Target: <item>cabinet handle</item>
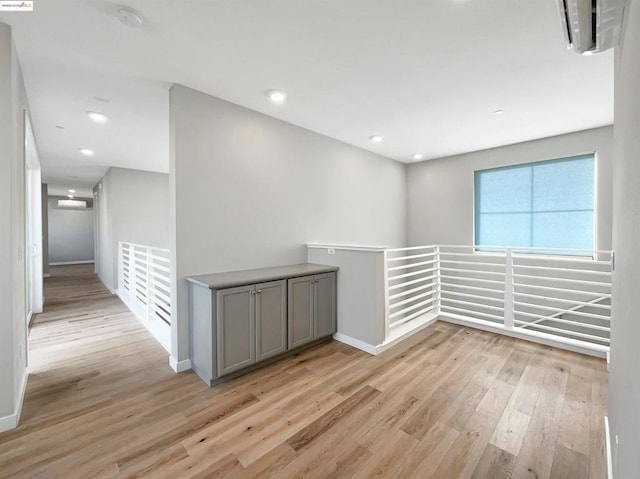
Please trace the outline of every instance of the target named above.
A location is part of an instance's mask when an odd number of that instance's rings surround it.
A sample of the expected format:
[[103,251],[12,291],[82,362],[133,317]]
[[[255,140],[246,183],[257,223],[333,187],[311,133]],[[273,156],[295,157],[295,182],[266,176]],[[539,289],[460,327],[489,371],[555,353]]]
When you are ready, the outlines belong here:
[[251,292],[252,295],[255,295],[256,293],[255,289],[254,291],[253,289]]
[[260,293],[262,292],[262,290],[258,290],[255,292]]

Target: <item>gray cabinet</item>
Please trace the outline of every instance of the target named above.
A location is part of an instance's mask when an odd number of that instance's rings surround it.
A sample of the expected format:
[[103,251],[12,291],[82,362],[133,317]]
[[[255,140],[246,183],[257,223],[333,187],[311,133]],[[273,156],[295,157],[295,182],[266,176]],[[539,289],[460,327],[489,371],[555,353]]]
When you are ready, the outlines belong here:
[[254,286],[244,286],[240,287],[218,290],[217,295],[217,319],[218,341],[217,347],[218,353],[218,375],[222,376],[255,363],[256,359],[255,348],[255,321]]
[[314,339],[318,339],[335,333],[337,329],[336,318],[336,274],[333,272],[314,276],[314,283],[315,287],[314,292]]
[[287,337],[286,294],[287,292],[285,280],[256,284],[255,297],[256,341],[256,361],[260,361],[284,352],[287,350]]
[[189,320],[192,369],[210,386],[259,367],[263,363],[271,362],[301,347],[315,344],[332,335],[336,330],[336,267],[305,263],[280,267],[209,274],[187,278],[189,286]]
[[313,276],[308,276],[304,277],[289,279],[288,284],[288,339],[289,347],[293,348],[308,343],[314,339],[314,282]]
[[288,289],[288,314],[289,348],[293,348],[330,335],[336,331],[336,275],[334,271],[329,273],[290,279]]
[[218,360],[218,376],[225,375],[286,351],[286,280],[282,280],[219,290],[217,294]]

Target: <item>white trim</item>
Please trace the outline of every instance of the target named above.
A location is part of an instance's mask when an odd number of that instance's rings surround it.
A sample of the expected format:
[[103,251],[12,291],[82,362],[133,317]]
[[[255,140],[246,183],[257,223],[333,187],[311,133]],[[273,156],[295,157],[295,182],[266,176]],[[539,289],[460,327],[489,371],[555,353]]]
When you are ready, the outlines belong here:
[[516,330],[507,330],[498,323],[494,326],[480,320],[476,320],[451,313],[441,312],[438,319],[443,321],[513,337],[537,343],[601,358],[605,358],[606,354],[606,347],[599,347],[596,345],[580,346],[578,341],[567,339],[569,338],[554,339],[548,334],[532,331],[526,333],[522,333]]
[[328,249],[352,251],[380,252],[386,251],[387,247],[383,246],[350,245],[330,244],[324,244],[308,243],[306,248],[315,249]]
[[607,466],[608,476],[607,474],[608,479],[613,479],[613,469],[612,458],[611,443],[609,422],[608,417],[604,415],[605,428],[606,450],[606,454]]
[[43,278],[48,278],[50,277],[50,273],[45,273],[44,275],[43,273]]
[[[83,261],[85,260],[82,261],[77,261],[61,262],[49,263],[49,266],[74,265],[79,264],[92,264],[96,262],[93,260],[89,260]],[[50,275],[45,275],[46,278]]]
[[28,324],[30,323],[33,316],[33,311],[29,311],[28,315],[27,313],[26,323]]
[[28,373],[25,369],[23,376],[19,394],[17,398],[15,403],[14,408],[15,413],[5,416],[0,418],[0,433],[9,430],[14,429],[18,426],[22,410],[24,399],[28,378]]
[[170,367],[174,370],[174,372],[178,373],[192,369],[191,360],[189,359],[181,361],[177,361],[173,356],[169,356],[169,363]]
[[377,347],[366,342],[349,336],[341,333],[337,333],[333,334],[333,338],[338,341],[361,350],[373,355],[378,354]]
[[421,317],[399,326],[392,332],[390,339],[380,344],[375,346],[363,341],[338,332],[333,335],[333,339],[373,355],[377,355],[387,350],[435,322],[439,318],[434,314],[426,314]]

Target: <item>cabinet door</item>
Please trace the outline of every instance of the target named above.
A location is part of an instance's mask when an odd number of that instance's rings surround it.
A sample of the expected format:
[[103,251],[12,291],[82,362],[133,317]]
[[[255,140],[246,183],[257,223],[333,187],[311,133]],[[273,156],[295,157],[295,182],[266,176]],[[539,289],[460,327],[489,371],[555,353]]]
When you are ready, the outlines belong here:
[[255,344],[254,285],[219,290],[217,294],[218,358],[218,374],[221,376],[255,363]]
[[286,280],[282,280],[258,284],[255,286],[256,290],[255,298],[256,338],[256,361],[260,361],[267,358],[286,351],[287,347],[287,339],[286,334],[287,328],[286,305]]
[[315,321],[314,339],[325,337],[331,335],[336,332],[336,276],[333,272],[314,276],[314,317]]
[[309,342],[314,339],[313,315],[313,276],[307,276],[305,277],[295,278],[288,280],[288,347],[291,349]]

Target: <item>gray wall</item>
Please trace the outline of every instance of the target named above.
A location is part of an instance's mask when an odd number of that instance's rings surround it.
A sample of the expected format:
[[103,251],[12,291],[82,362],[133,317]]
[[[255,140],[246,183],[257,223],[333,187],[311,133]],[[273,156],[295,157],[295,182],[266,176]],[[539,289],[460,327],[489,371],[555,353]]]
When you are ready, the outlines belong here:
[[615,95],[615,130],[614,207],[613,240],[616,257],[613,279],[612,326],[609,412],[612,440],[614,479],[640,479],[640,461],[638,455],[640,448],[640,375],[637,370],[640,365],[640,296],[637,291],[640,280],[640,92],[640,57],[638,53],[640,42],[640,1],[632,0],[627,7],[627,27],[617,61]]
[[474,171],[502,166],[560,158],[597,151],[597,169],[596,244],[598,249],[611,250],[612,187],[613,133],[612,127],[605,127],[466,154],[412,164],[408,167],[407,174],[408,242],[410,246],[437,244],[474,244]]
[[[58,199],[67,199],[62,197],[48,197],[48,244],[49,264],[81,262],[94,262],[94,215],[93,208],[80,209],[62,208],[57,207]],[[90,198],[89,203],[93,202]]]
[[96,224],[96,271],[105,285],[114,292],[117,288],[117,264],[118,242],[122,241],[160,248],[169,248],[170,243],[169,196],[169,178],[167,174],[120,168],[111,168],[94,188]]
[[171,181],[174,229],[174,261],[176,265],[177,303],[173,351],[173,357],[179,361],[188,359],[188,333],[186,276],[220,271],[305,262],[307,255],[305,244],[309,242],[403,246],[405,242],[406,221],[405,208],[405,169],[402,164],[298,127],[175,84],[170,93],[171,139]]
[[345,250],[335,246],[333,254],[329,255],[327,248],[309,248],[307,257],[309,262],[336,266],[340,268],[337,275],[337,312],[338,318],[337,333],[344,336],[340,340],[353,339],[366,343],[373,350],[385,340],[384,268],[384,258],[382,252]]
[[28,109],[23,81],[14,46],[10,27],[0,22],[0,225],[0,318],[0,431],[15,426],[23,382],[26,378],[26,295],[24,254],[25,236],[25,191],[24,110]]
[[43,273],[45,276],[49,275],[49,264],[48,241],[48,185],[45,183],[43,183],[41,193],[42,206],[41,210],[42,212],[42,249],[43,269]]

